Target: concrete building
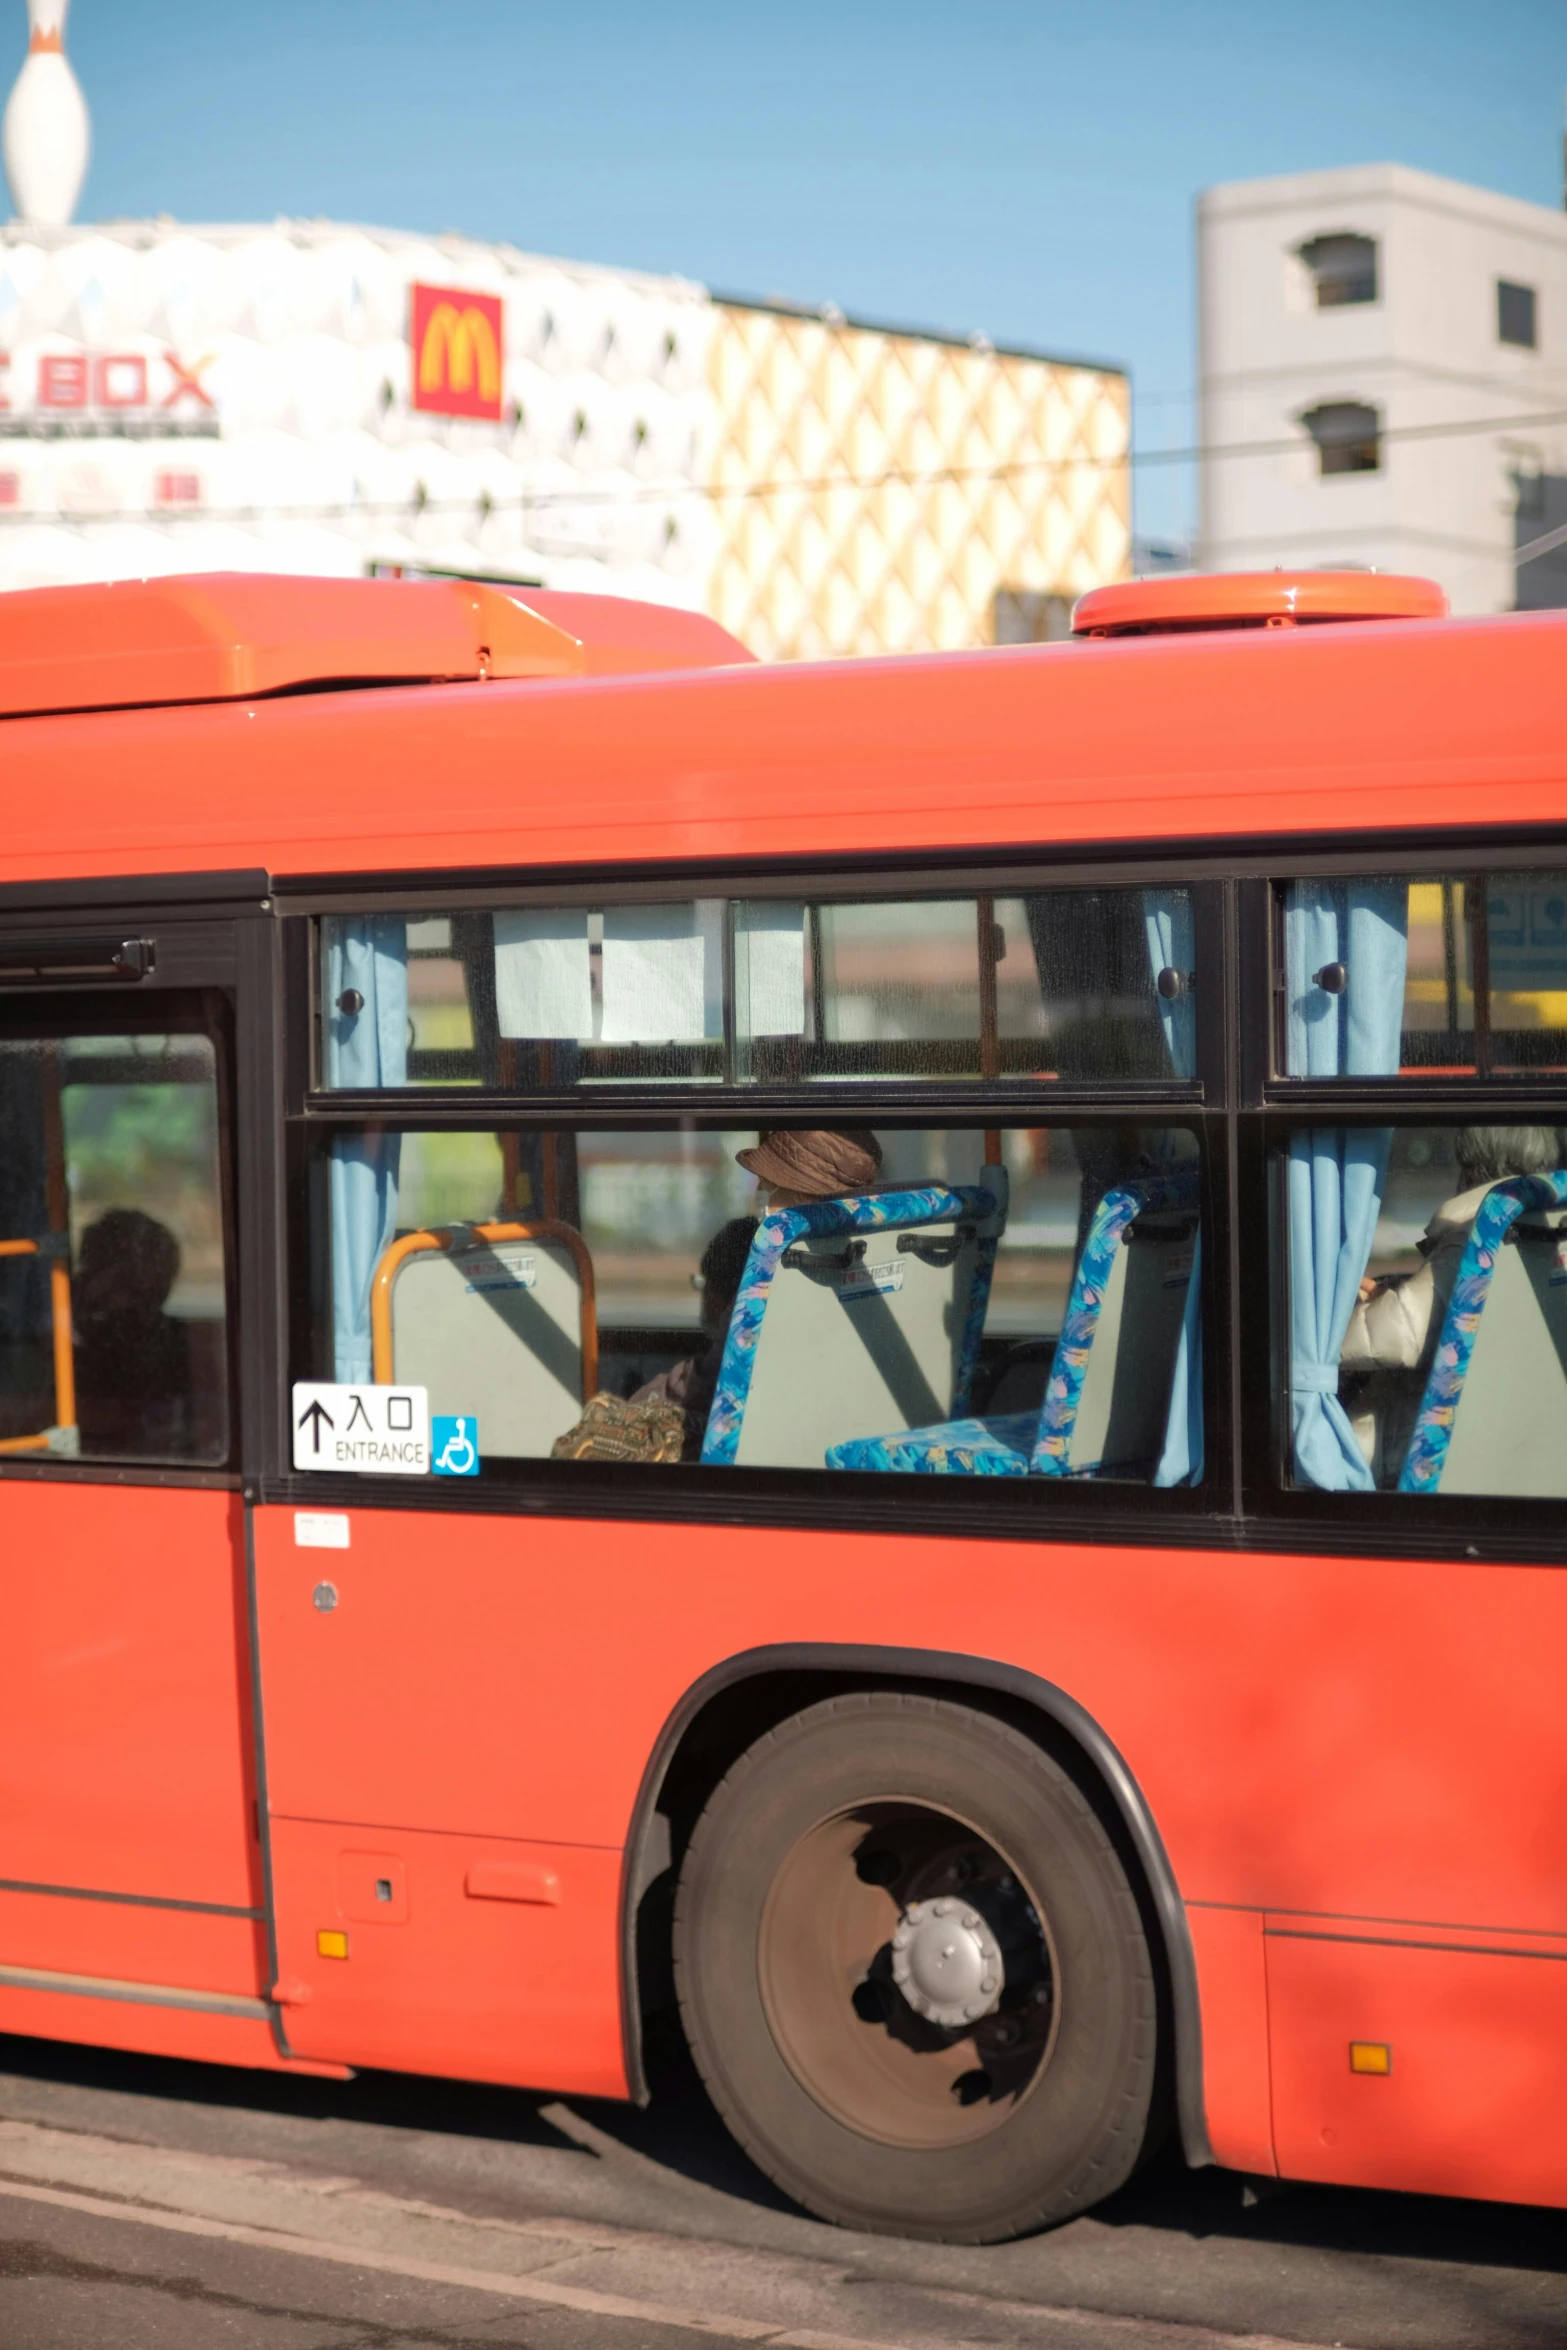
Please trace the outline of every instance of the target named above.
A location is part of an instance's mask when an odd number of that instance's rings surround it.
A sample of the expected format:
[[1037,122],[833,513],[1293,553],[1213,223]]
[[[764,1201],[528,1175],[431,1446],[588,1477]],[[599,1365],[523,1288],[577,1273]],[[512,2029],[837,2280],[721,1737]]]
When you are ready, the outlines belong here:
[[1438,578],[1461,614],[1567,603],[1567,520],[1567,215],[1391,164],[1223,185],[1199,199],[1200,564],[1214,570],[1353,564]]

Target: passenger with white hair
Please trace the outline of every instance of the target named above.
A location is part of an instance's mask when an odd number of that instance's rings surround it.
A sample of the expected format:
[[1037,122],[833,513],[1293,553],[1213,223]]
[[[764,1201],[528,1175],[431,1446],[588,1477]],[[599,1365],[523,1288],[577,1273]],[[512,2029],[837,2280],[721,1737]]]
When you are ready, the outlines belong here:
[[1425,1369],[1435,1349],[1470,1229],[1487,1191],[1500,1180],[1554,1170],[1561,1161],[1556,1130],[1543,1127],[1467,1127],[1454,1136],[1461,1190],[1436,1210],[1418,1247],[1424,1261],[1411,1275],[1363,1280],[1340,1355],[1345,1370]]

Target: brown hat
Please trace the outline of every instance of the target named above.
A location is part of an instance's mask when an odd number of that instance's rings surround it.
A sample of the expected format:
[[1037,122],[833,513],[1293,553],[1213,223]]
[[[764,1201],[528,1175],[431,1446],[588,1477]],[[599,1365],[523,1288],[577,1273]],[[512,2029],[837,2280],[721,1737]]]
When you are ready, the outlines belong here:
[[774,1130],[762,1132],[758,1146],[736,1153],[738,1163],[764,1181],[816,1199],[860,1191],[874,1179],[882,1164],[882,1150],[872,1130],[856,1127],[838,1130]]

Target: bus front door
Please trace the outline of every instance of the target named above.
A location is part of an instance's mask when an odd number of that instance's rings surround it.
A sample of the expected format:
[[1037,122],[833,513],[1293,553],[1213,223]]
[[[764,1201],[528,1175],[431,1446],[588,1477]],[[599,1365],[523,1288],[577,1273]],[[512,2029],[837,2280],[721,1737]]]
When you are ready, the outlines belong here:
[[0,2028],[87,2039],[170,2044],[148,2009],[184,2010],[183,2046],[201,2018],[264,2020],[262,1896],[253,1800],[241,1504],[231,1431],[230,1009],[226,990],[114,984],[47,985],[9,968],[25,950],[0,930],[0,1465]]

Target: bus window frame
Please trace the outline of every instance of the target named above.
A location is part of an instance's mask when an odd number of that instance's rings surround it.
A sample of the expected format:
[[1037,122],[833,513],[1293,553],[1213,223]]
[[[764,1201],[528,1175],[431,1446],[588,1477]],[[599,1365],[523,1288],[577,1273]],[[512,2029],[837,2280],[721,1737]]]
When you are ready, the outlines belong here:
[[[1500,831],[1465,826],[1433,841],[1386,827],[1329,850],[1308,835],[1243,836],[1161,849],[1148,842],[1042,857],[1037,848],[994,863],[951,859],[872,870],[870,859],[662,867],[650,881],[586,870],[304,875],[273,884],[278,911],[282,1190],[286,1189],[287,1324],[279,1337],[279,1371],[308,1310],[298,1238],[306,1141],[323,1123],[483,1127],[586,1122],[581,1099],[420,1092],[350,1095],[312,1088],[316,1008],[311,918],[331,913],[438,913],[466,904],[558,903],[565,887],[651,902],[682,894],[942,894],[986,888],[1186,886],[1191,889],[1201,990],[1196,1084],[1150,1083],[1133,1090],[975,1085],[959,1105],[939,1081],[899,1100],[889,1084],[854,1080],[833,1093],[835,1112],[926,1125],[949,1112],[1006,1126],[1123,1112],[1188,1124],[1203,1144],[1203,1225],[1215,1238],[1204,1258],[1206,1476],[1202,1488],[1155,1494],[1139,1488],[1064,1484],[1049,1513],[956,1509],[939,1479],[921,1480],[922,1526],[960,1538],[1155,1543],[1163,1547],[1563,1564],[1557,1504],[1486,1497],[1322,1494],[1284,1484],[1282,1333],[1288,1329],[1271,1154],[1296,1123],[1416,1124],[1460,1112],[1470,1119],[1562,1118],[1534,1075],[1322,1081],[1281,1075],[1273,1005],[1274,908],[1280,881],[1383,873],[1424,880],[1473,869],[1550,870],[1567,865],[1567,833],[1559,826]],[[466,1508],[777,1526],[896,1528],[908,1521],[893,1480],[840,1476],[826,1493],[807,1494],[758,1469],[717,1496],[687,1472],[622,1469],[610,1494],[590,1464],[558,1464],[578,1479],[530,1499],[478,1485],[465,1495]],[[372,1497],[360,1479],[300,1479],[288,1468],[286,1394],[279,1377],[261,1488],[265,1500],[362,1506]],[[649,1099],[615,1098],[612,1124],[660,1123],[679,1113],[673,1087]],[[714,1123],[755,1123],[775,1097],[748,1086],[742,1096],[700,1103]],[[416,1490],[414,1480],[382,1506],[450,1509],[451,1494]]]
[[[1563,1564],[1560,1499],[1539,1496],[1410,1494],[1387,1490],[1331,1493],[1292,1483],[1288,1358],[1291,1277],[1287,1216],[1287,1162],[1290,1137],[1317,1125],[1406,1130],[1490,1123],[1561,1125],[1567,1122],[1567,1082],[1555,1102],[1539,1091],[1478,1100],[1473,1090],[1461,1104],[1410,1099],[1411,1080],[1391,1079],[1380,1102],[1291,1098],[1288,1109],[1273,1104],[1253,1126],[1248,1179],[1268,1237],[1268,1279],[1248,1285],[1252,1307],[1251,1360],[1265,1347],[1268,1379],[1251,1381],[1247,1399],[1247,1461],[1253,1473],[1244,1493],[1245,1512],[1306,1532],[1315,1548],[1330,1530],[1358,1530],[1359,1539],[1348,1546],[1372,1555],[1458,1555],[1470,1561],[1515,1559]],[[1265,1299],[1266,1328],[1258,1330]]]
[[1567,832],[1533,828],[1517,833],[1468,828],[1434,842],[1391,833],[1366,834],[1345,850],[1273,840],[1253,850],[1250,875],[1238,882],[1240,1000],[1235,1007],[1239,1052],[1233,1176],[1237,1246],[1248,1246],[1253,1277],[1258,1246],[1266,1248],[1265,1277],[1244,1279],[1235,1265],[1236,1453],[1241,1466],[1235,1506],[1245,1548],[1380,1557],[1458,1558],[1468,1562],[1563,1564],[1559,1502],[1543,1497],[1408,1495],[1395,1492],[1328,1493],[1290,1483],[1288,1340],[1290,1308],[1285,1163],[1290,1135],[1312,1125],[1403,1128],[1488,1122],[1567,1124],[1567,1076],[1543,1083],[1539,1071],[1488,1070],[1454,1078],[1421,1074],[1325,1079],[1284,1073],[1283,916],[1285,890],[1296,880],[1384,877],[1414,881],[1567,869]]
[[[290,932],[308,917],[305,951],[294,939],[286,950],[289,979],[288,1115],[329,1115],[351,1106],[361,1121],[384,1119],[391,1105],[416,1103],[440,1125],[458,1093],[463,1103],[550,1109],[558,1120],[579,1115],[595,1089],[580,1087],[522,1092],[465,1084],[350,1091],[326,1085],[322,1067],[323,1012],[318,926],[330,916],[431,916],[511,910],[671,903],[706,898],[844,903],[1023,895],[1054,890],[1186,888],[1192,896],[1195,958],[1200,974],[1218,954],[1222,923],[1217,877],[1193,870],[1189,856],[1164,862],[1041,863],[1037,852],[1003,863],[864,869],[847,859],[830,867],[663,867],[650,880],[598,871],[539,878],[463,876],[444,887],[425,877],[405,888],[388,888],[382,875],[363,890],[303,888],[278,899]],[[873,1103],[892,1108],[985,1106],[1010,1098],[1090,1104],[1201,1104],[1223,1083],[1222,1020],[1203,1016],[1205,981],[1198,980],[1198,1071],[1194,1078],[1109,1079],[1089,1084],[1058,1077],[842,1077],[788,1087],[755,1079],[733,1084],[704,1082],[687,1095],[692,1113],[756,1108],[781,1119],[819,1112],[825,1097],[846,1116]],[[612,1097],[618,1107],[668,1109],[682,1098],[683,1079],[615,1080]]]
[[[581,1131],[668,1127],[687,1117],[705,1129],[819,1121],[829,1101],[834,1119],[900,1129],[1126,1123],[1187,1127],[1202,1150],[1202,1216],[1214,1243],[1203,1251],[1205,1474],[1198,1488],[1168,1488],[1062,1479],[1044,1507],[1010,1480],[951,1480],[988,1489],[980,1508],[938,1479],[919,1479],[921,1519],[968,1538],[1128,1541],[1190,1547],[1214,1541],[1216,1518],[1230,1519],[1236,1483],[1229,1347],[1218,1342],[1228,1310],[1229,969],[1234,925],[1229,883],[1190,857],[1042,861],[1037,851],[996,863],[886,868],[836,860],[830,868],[662,868],[650,878],[610,874],[411,876],[405,886],[378,875],[362,889],[310,880],[275,885],[285,978],[284,1119],[288,1320],[284,1346],[290,1378],[312,1376],[309,1331],[319,1326],[321,1268],[310,1261],[310,1190],[324,1135],[367,1128],[485,1132],[569,1127]],[[1199,996],[1197,1076],[1090,1085],[1061,1080],[848,1078],[806,1088],[616,1084],[612,1096],[567,1092],[520,1094],[468,1086],[349,1092],[320,1086],[320,919],[331,915],[436,914],[528,904],[668,902],[685,896],[883,898],[1025,893],[1034,888],[1147,888],[1164,883],[1191,890]],[[697,1466],[531,1462],[514,1482],[401,1479],[395,1492],[377,1480],[292,1472],[283,1409],[262,1496],[300,1506],[377,1506],[881,1529],[908,1525],[908,1479],[867,1473],[753,1469],[731,1478]]]
[[[0,996],[0,1041],[63,1041],[72,1036],[158,1034],[203,1036],[213,1052],[219,1206],[223,1249],[227,1447],[221,1463],[187,1463],[112,1459],[41,1453],[0,1456],[0,1476],[80,1483],[239,1489],[243,1480],[241,1301],[237,1199],[237,1024],[231,990],[221,986],[170,986],[142,991],[91,984],[64,988],[7,988]],[[69,918],[62,916],[47,927],[63,931]]]
[[[1439,845],[1397,843],[1372,835],[1356,851],[1294,855],[1272,843],[1267,854],[1266,921],[1267,1020],[1264,1085],[1268,1099],[1319,1099],[1337,1104],[1382,1099],[1392,1087],[1400,1101],[1417,1099],[1429,1106],[1462,1106],[1476,1099],[1478,1088],[1495,1087],[1516,1113],[1522,1096],[1540,1091],[1541,1073],[1528,1067],[1496,1068],[1491,1063],[1488,882],[1498,875],[1567,871],[1567,836],[1541,836],[1532,830],[1515,840],[1503,833],[1464,834]],[[1430,882],[1448,879],[1466,886],[1466,923],[1472,940],[1476,1067],[1471,1073],[1440,1077],[1415,1070],[1390,1076],[1316,1078],[1287,1072],[1284,907],[1288,888],[1297,881],[1370,878]],[[1567,1100],[1567,1077],[1559,1078]]]

